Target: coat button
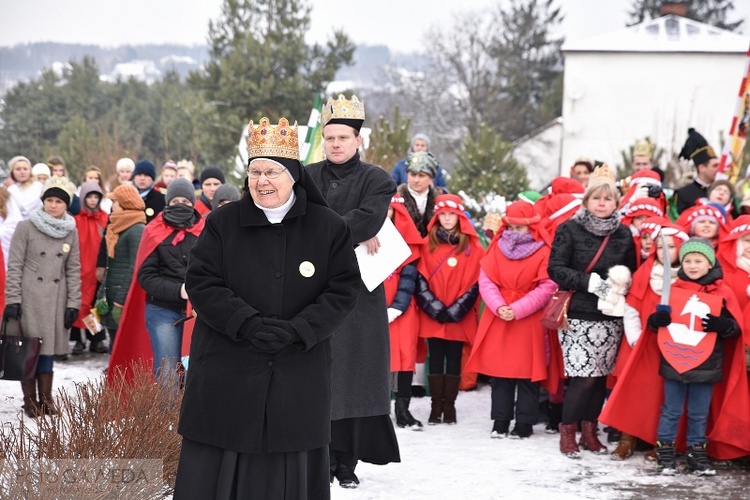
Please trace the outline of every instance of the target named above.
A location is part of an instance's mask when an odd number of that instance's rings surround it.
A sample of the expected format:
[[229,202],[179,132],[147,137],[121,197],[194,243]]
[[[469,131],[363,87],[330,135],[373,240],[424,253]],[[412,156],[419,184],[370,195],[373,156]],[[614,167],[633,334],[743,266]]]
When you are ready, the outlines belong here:
[[38,277],[38,282],[43,282],[43,278],[42,277]]
[[269,368],[273,366],[273,361],[269,361],[268,360],[267,365]]
[[280,272],[276,272],[275,274],[274,272],[274,276],[276,279],[280,279],[282,277],[282,273]]
[[60,281],[61,280],[57,279],[52,280],[55,282],[53,283],[57,283],[56,284],[60,282]]
[[42,251],[40,254],[40,256],[45,256],[46,254],[46,252]]
[[59,253],[58,252],[57,257],[61,257],[65,254],[62,253]]
[[281,229],[277,229],[276,234],[280,236],[283,234],[283,230]]
[[334,188],[338,187],[338,183],[334,182],[330,185]]

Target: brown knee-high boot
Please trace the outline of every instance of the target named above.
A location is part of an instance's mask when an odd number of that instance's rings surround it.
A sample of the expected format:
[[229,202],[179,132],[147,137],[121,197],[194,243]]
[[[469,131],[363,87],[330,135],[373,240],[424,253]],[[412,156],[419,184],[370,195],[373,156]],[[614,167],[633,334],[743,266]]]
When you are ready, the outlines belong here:
[[55,415],[58,413],[54,403],[54,398],[52,393],[53,373],[43,373],[37,375],[39,394],[40,406],[43,413],[47,415]]
[[444,405],[444,398],[445,374],[431,375],[428,376],[429,385],[432,399],[431,412],[428,421],[428,423],[432,425],[441,423]]
[[37,382],[36,376],[28,379],[21,381],[21,385],[23,394],[23,408],[26,416],[30,418],[36,418],[40,413],[39,404],[37,400],[36,386]]
[[443,423],[453,424],[457,423],[455,403],[458,393],[461,380],[461,376],[453,375],[445,375],[444,397],[443,418]]

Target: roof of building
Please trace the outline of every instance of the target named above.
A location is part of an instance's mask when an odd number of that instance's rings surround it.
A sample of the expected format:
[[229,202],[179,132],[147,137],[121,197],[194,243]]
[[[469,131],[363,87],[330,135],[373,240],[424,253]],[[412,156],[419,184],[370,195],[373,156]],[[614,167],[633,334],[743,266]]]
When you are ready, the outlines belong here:
[[562,52],[675,52],[692,53],[696,52],[709,53],[746,53],[750,44],[750,38],[745,36],[679,16],[671,14],[612,32],[584,39],[563,43]]

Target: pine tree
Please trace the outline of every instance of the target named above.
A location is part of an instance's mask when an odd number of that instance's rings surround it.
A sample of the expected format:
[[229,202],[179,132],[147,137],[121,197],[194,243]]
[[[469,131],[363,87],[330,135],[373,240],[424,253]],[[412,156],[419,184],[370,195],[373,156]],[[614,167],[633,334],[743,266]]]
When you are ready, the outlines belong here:
[[[684,0],[678,3],[686,3],[686,13],[684,17],[730,31],[739,31],[745,21],[741,19],[730,23],[727,18],[730,11],[734,9],[734,0]],[[633,0],[629,14],[630,19],[627,25],[630,26],[660,17],[660,8],[665,2],[661,0]]]
[[390,172],[398,161],[408,152],[410,145],[410,138],[409,131],[411,119],[402,117],[398,106],[396,106],[393,112],[392,121],[381,115],[372,127],[372,131],[370,135],[369,146],[366,153],[368,162],[378,165]]
[[[496,194],[509,199],[515,198],[517,194],[527,188],[528,182],[525,170],[518,163],[512,155],[512,145],[504,141],[501,136],[486,124],[482,123],[479,128],[476,141],[469,135],[465,140],[461,149],[457,155],[457,161],[447,187],[453,192],[463,192],[467,196],[476,200],[480,207]],[[472,209],[471,204],[467,204],[473,217],[480,218],[485,215],[485,208]]]

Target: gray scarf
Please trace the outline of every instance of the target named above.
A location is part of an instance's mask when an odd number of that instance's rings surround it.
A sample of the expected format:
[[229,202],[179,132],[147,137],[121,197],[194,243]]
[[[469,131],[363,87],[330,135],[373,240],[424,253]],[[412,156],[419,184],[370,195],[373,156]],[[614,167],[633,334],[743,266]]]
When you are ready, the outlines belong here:
[[585,229],[596,236],[605,236],[614,232],[620,226],[620,220],[617,211],[614,211],[608,218],[600,218],[594,215],[584,207],[581,207],[577,213],[572,218]]
[[40,208],[31,213],[29,220],[39,231],[46,235],[56,239],[60,239],[66,237],[71,231],[75,230],[76,226],[75,219],[66,212],[62,218],[57,218],[53,217],[47,213],[41,208]]

